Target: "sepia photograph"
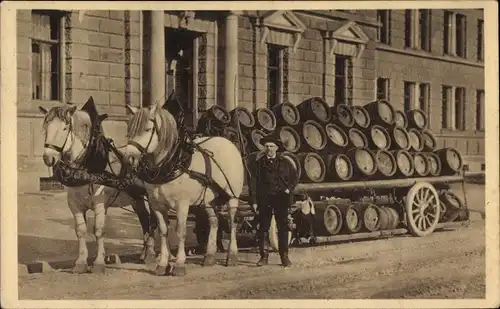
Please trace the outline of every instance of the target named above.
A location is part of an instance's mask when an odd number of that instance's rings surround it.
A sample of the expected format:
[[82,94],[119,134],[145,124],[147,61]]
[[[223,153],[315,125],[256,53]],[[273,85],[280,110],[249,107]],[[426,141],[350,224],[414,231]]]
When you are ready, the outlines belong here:
[[488,1],[359,1],[235,2],[149,2],[150,6],[129,2],[50,2],[17,3],[8,1],[1,6],[1,87],[2,302],[6,308],[59,307],[204,307],[209,308],[266,307],[471,307],[498,306],[498,229],[498,4]]

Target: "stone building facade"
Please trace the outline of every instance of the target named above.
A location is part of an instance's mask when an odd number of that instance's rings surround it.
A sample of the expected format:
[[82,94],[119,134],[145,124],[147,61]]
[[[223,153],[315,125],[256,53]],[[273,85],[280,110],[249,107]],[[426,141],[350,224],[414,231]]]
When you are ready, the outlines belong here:
[[21,10],[17,14],[18,82],[18,129],[19,187],[20,191],[38,191],[41,180],[49,174],[42,160],[41,122],[43,117],[38,111],[39,104],[49,108],[62,102],[81,105],[92,95],[101,113],[108,113],[105,130],[124,137],[127,118],[125,104],[139,105],[163,102],[171,91],[175,90],[187,115],[186,124],[194,126],[202,113],[216,103],[230,109],[239,106],[253,109],[270,106],[286,100],[296,104],[313,96],[323,97],[330,105],[340,102],[363,105],[378,98],[387,98],[398,108],[420,107],[427,113],[431,128],[438,138],[439,145],[456,147],[463,153],[469,170],[484,170],[484,61],[483,14],[480,10],[334,10],[312,11],[163,11],[150,12],[130,11],[78,11],[66,12]]

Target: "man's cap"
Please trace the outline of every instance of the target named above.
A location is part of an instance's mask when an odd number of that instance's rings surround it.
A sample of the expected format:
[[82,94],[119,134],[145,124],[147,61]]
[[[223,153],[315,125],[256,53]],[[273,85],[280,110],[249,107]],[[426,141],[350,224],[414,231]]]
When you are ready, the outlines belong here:
[[278,148],[278,150],[284,150],[284,146],[280,139],[279,138],[275,133],[271,133],[261,138],[260,142],[263,146],[264,145],[267,143],[274,143]]

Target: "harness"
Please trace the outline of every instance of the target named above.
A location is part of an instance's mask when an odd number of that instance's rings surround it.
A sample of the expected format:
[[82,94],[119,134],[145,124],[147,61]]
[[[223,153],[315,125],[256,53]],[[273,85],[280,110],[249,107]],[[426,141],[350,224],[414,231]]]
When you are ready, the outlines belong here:
[[[216,160],[213,157],[213,153],[199,146],[214,137],[209,137],[204,141],[200,143],[195,143],[191,134],[180,122],[179,126],[179,136],[173,148],[174,150],[170,155],[165,157],[160,163],[155,166],[150,166],[147,160],[139,160],[139,165],[134,174],[142,181],[152,184],[162,184],[170,182],[185,174],[191,178],[201,183],[204,188],[203,196],[208,188],[212,189],[216,195],[216,200],[223,203],[231,198],[236,197],[227,177]],[[216,164],[225,178],[230,188],[232,196],[227,193],[213,178],[212,169],[212,162]],[[192,157],[196,150],[202,155],[205,165],[205,173],[202,173],[190,170],[189,167],[192,162]],[[150,119],[154,125],[148,144],[144,147],[133,141],[129,141],[129,144],[135,146],[141,153],[142,157],[147,157],[146,151],[150,144],[155,131],[159,132],[156,119]],[[199,203],[201,204],[204,199]]]
[[[123,155],[117,150],[112,139],[107,139],[102,133],[100,122],[103,119],[98,118],[93,120],[89,140],[86,151],[79,162],[75,164],[70,164],[60,159],[53,167],[53,174],[55,179],[65,186],[70,187],[75,187],[89,185],[89,191],[93,191],[93,185],[96,184],[114,188],[118,190],[113,203],[121,192],[119,191],[125,191],[134,195],[145,195],[146,191],[135,176],[131,175],[123,163]],[[122,167],[119,173],[115,173],[112,169],[112,163],[109,159],[109,153],[114,153],[118,160],[122,163]],[[67,142],[70,130],[68,130],[68,134],[64,143],[61,147],[45,143],[45,147],[51,148],[57,151],[62,152]],[[112,172],[104,171],[107,165],[111,168]]]

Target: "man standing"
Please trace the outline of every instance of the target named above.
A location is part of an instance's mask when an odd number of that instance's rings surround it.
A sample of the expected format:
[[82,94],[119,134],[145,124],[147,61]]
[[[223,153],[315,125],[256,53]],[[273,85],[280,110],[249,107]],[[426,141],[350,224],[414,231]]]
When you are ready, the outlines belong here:
[[255,170],[251,171],[252,175],[249,186],[250,196],[250,201],[256,213],[258,210],[259,228],[260,254],[261,258],[256,266],[267,265],[269,253],[268,244],[269,230],[273,212],[277,223],[278,233],[278,244],[281,261],[283,266],[287,267],[291,265],[288,255],[288,210],[293,202],[293,191],[298,181],[296,171],[292,165],[288,160],[276,152],[284,149],[280,140],[272,135],[269,135],[262,138],[260,142],[264,147],[264,155],[258,158],[254,166]]

